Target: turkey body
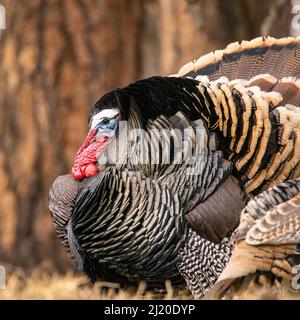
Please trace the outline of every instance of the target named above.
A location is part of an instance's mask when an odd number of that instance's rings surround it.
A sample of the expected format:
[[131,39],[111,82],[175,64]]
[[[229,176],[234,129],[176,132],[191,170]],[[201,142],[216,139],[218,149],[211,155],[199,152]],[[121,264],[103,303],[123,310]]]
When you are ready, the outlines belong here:
[[[69,175],[57,178],[51,189],[50,197],[51,210],[60,239],[75,259],[78,269],[86,271],[92,280],[99,278],[127,283],[137,283],[144,279],[151,288],[163,287],[165,280],[171,280],[174,285],[181,284],[184,277],[190,277],[184,261],[194,265],[192,255],[196,259],[200,249],[199,244],[203,245],[215,263],[208,268],[206,262],[202,261],[205,272],[200,267],[196,276],[197,283],[201,283],[201,292],[212,284],[228,262],[232,248],[228,237],[238,224],[239,214],[245,203],[246,198],[237,179],[230,175],[232,167],[228,161],[224,160],[220,151],[209,148],[209,133],[201,130],[207,144],[198,149],[196,143],[193,152],[194,161],[190,163],[159,165],[155,165],[156,170],[151,171],[152,164],[141,166],[129,163],[124,167],[111,166],[96,175],[81,182],[77,182]],[[171,127],[172,123],[181,124],[191,124],[178,112],[168,120],[162,116],[153,122],[153,126],[164,123]],[[66,203],[71,204],[72,208],[58,219],[59,214]],[[227,221],[224,223],[225,216],[220,214],[225,204],[228,209]],[[192,123],[191,130],[197,130],[197,125],[203,129],[203,122]],[[204,226],[199,225],[197,221],[203,215]],[[67,188],[74,191],[66,193],[65,187],[71,185]],[[57,206],[57,198],[64,200]],[[197,232],[193,231],[192,226],[198,226]],[[210,270],[210,279],[205,275]],[[216,201],[220,208],[213,205]],[[197,246],[193,245],[196,240]]]
[[[115,90],[102,97],[91,110],[89,124],[93,135],[101,114],[106,114],[105,123],[114,128],[116,119],[126,120],[130,129],[143,129],[146,133],[143,139],[135,140],[122,158],[89,178],[92,173],[97,172],[97,160],[93,159],[92,169],[87,170],[88,162],[75,168],[76,177],[84,180],[75,181],[72,176],[59,177],[54,183],[49,193],[49,205],[56,231],[64,246],[72,255],[78,268],[86,272],[93,281],[99,278],[135,283],[145,279],[150,287],[162,287],[167,278],[177,285],[185,279],[194,296],[199,297],[214,284],[228,263],[233,249],[234,231],[238,225],[241,211],[246,203],[246,196],[252,196],[270,188],[287,179],[296,179],[300,174],[300,114],[298,106],[300,102],[299,78],[300,39],[283,39],[261,38],[239,44],[233,44],[223,51],[217,51],[183,67],[178,74],[170,77],[154,77],[136,82],[124,88]],[[189,145],[193,161],[176,161],[178,153],[182,157],[182,151],[174,151],[182,136],[178,132],[190,131]],[[156,130],[168,130],[172,137],[167,149],[155,134]],[[89,139],[85,144],[76,160],[82,161],[82,154],[93,147],[94,139]],[[152,151],[143,152],[146,145],[156,150],[156,160]],[[147,158],[146,162],[135,161],[141,154]],[[123,134],[119,129],[118,136]],[[169,162],[163,161],[166,156]]]

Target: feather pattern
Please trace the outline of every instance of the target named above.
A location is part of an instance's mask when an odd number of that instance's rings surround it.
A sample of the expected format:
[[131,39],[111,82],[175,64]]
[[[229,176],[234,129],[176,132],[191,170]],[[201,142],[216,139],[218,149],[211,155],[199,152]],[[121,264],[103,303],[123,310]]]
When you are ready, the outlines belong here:
[[80,189],[81,185],[80,183],[75,181],[71,175],[67,175],[63,176],[59,176],[53,183],[50,189],[49,194],[49,208],[50,210],[54,228],[58,237],[61,241],[63,246],[66,250],[69,250],[66,228],[72,213],[75,202],[76,197]]
[[229,45],[223,50],[219,50],[201,57],[194,62],[190,62],[181,68],[176,76],[196,78],[199,75],[207,75],[211,80],[215,80],[225,75],[229,80],[238,79],[244,79],[248,80],[259,74],[270,74],[276,78],[293,76],[299,78],[300,76],[300,70],[299,66],[300,60],[300,38],[287,38],[277,39],[270,37],[260,37],[249,41],[245,41],[233,43]]
[[277,184],[290,176],[296,176],[294,171],[298,170],[300,162],[299,141],[300,117],[300,109],[290,104],[283,105],[283,93],[262,91],[259,86],[251,86],[259,81],[258,77],[253,80],[246,81],[238,80],[230,81],[224,77],[213,81],[200,82],[197,86],[199,91],[198,96],[202,106],[199,110],[200,115],[205,122],[209,130],[219,132],[219,143],[223,145],[223,150],[226,157],[233,162],[238,176],[241,180],[247,193],[258,193]]
[[[195,138],[192,143],[195,160],[190,166],[185,162],[177,166],[169,166],[167,170],[156,168],[155,175],[151,175],[151,160],[149,166],[144,168],[136,164],[131,164],[125,169],[110,168],[91,179],[78,195],[71,218],[72,231],[80,249],[75,248],[75,252],[85,251],[83,258],[85,269],[94,261],[104,265],[133,282],[137,282],[141,279],[146,280],[149,285],[156,286],[169,279],[176,283],[182,281],[176,265],[180,258],[179,251],[184,248],[189,228],[188,220],[185,219],[186,213],[209,197],[222,183],[225,178],[230,174],[231,170],[228,162],[223,162],[221,152],[209,150],[208,146],[197,147]],[[173,122],[180,122],[184,129],[189,122],[180,113],[168,120],[163,116],[151,123],[152,126],[171,126]],[[235,225],[225,226],[224,234],[234,229]],[[199,122],[193,126],[203,126],[203,122]],[[244,203],[245,199],[242,195],[239,201]],[[203,224],[214,221],[213,217]],[[190,128],[195,134],[195,129],[190,124]],[[239,210],[235,210],[236,218],[239,214]],[[237,218],[232,222],[236,224]]]
[[250,277],[254,278],[259,274],[265,275],[267,283],[272,287],[276,284],[281,283],[290,286],[294,275],[293,267],[299,263],[300,259],[299,242],[300,244],[300,179],[286,181],[273,188],[263,192],[250,201],[241,214],[240,224],[234,237],[235,241],[235,246],[229,262],[220,276],[216,285],[211,288],[205,298],[214,298],[229,297],[235,294],[239,291],[238,280],[245,280]]

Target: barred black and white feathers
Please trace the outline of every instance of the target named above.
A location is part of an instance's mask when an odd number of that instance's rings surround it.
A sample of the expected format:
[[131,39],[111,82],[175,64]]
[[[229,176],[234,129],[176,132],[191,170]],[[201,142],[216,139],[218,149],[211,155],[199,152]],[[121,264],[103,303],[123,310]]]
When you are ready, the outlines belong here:
[[[168,166],[156,164],[153,171],[150,157],[148,166],[129,162],[126,168],[111,167],[86,181],[76,198],[72,214],[68,223],[66,238],[69,244],[72,255],[77,259],[77,263],[90,275],[98,268],[95,264],[102,265],[106,272],[113,271],[135,284],[142,279],[147,281],[148,285],[155,287],[164,285],[164,281],[168,279],[174,284],[183,282],[177,267],[180,260],[180,252],[185,246],[186,241],[189,237],[189,220],[191,227],[196,226],[197,217],[205,208],[208,212],[202,220],[203,225],[199,232],[209,241],[216,241],[232,231],[238,223],[239,213],[245,202],[245,198],[236,179],[232,177],[222,186],[224,180],[230,175],[231,169],[229,162],[222,159],[222,153],[208,148],[209,139],[204,139],[205,144],[201,147],[196,145],[196,140],[192,139],[191,144],[193,151],[194,161],[190,163],[184,162],[180,164],[175,164],[176,156]],[[215,196],[219,203],[227,206],[230,218],[225,224],[208,210],[206,203],[215,190],[219,190]],[[174,123],[179,127],[185,128],[189,123],[180,112],[168,119],[163,116],[152,122],[152,126],[174,127]],[[226,204],[227,194],[222,198],[222,188],[230,188],[234,196],[234,202]],[[190,125],[191,132],[195,132],[198,126],[202,126],[201,121]],[[130,160],[134,159],[131,152]],[[234,190],[239,192],[234,195]]]
[[[296,274],[293,268],[300,263],[300,179],[289,180],[265,191],[251,200],[242,212],[240,223],[234,238],[235,244],[231,259],[215,285],[209,292],[206,297],[218,299],[224,297],[231,297],[238,296],[249,287],[252,280],[254,283],[257,278],[274,291],[278,290],[284,285],[291,289],[297,289],[292,287],[293,279]],[[255,282],[259,287],[259,281]]]

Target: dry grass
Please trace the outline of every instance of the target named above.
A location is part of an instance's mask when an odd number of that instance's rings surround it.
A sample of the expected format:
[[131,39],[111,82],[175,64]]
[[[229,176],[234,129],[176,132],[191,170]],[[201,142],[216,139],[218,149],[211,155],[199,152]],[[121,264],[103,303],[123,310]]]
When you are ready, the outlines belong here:
[[[99,300],[103,299],[107,300],[142,299],[150,300],[155,299],[192,299],[192,297],[186,289],[175,289],[167,282],[165,291],[158,292],[148,291],[144,282],[140,284],[138,288],[129,287],[121,290],[119,284],[115,283],[98,282],[93,286],[86,276],[76,274],[72,272],[68,272],[64,275],[52,271],[46,263],[37,267],[34,271],[27,273],[20,268],[12,268],[9,266],[5,266],[7,271],[6,280],[6,288],[0,291],[0,300],[12,299],[17,300],[39,299],[44,300],[72,300],[76,299],[81,300]],[[231,295],[230,299],[268,299],[300,299],[300,290],[294,292],[286,288],[277,289],[277,290],[267,288],[263,286],[259,287],[249,284],[245,290],[241,290],[238,294]]]
[[273,289],[263,287],[257,288],[251,288],[251,287],[244,291],[240,291],[237,293],[230,294],[226,299],[233,300],[300,300],[300,292],[298,291],[291,290],[290,287],[284,286],[286,287],[281,287],[280,289],[276,289],[272,288]]
[[92,285],[87,277],[69,272],[63,275],[53,272],[48,269],[46,265],[41,265],[32,272],[28,274],[19,268],[15,268],[8,270],[12,268],[7,268],[6,283],[6,288],[0,291],[0,300],[10,299],[17,300],[31,299],[52,300],[63,300],[61,299],[72,300],[76,299],[83,300],[96,300],[107,299],[112,300],[135,299],[193,299],[186,289],[174,290],[167,281],[165,292],[158,292],[148,291],[145,284],[141,282],[138,288],[132,288],[120,289],[119,284],[115,283],[99,282],[94,285]]

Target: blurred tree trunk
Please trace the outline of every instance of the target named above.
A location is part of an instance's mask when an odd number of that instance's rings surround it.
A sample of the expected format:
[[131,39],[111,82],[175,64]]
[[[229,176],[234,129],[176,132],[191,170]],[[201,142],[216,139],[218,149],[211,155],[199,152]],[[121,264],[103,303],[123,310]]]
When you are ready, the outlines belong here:
[[68,261],[54,234],[47,206],[47,198],[49,187],[56,176],[70,172],[74,156],[86,133],[87,117],[90,108],[102,94],[116,87],[125,85],[137,79],[156,74],[166,75],[176,72],[181,65],[210,51],[224,47],[229,42],[259,36],[264,21],[273,36],[288,35],[290,6],[287,0],[276,12],[278,19],[265,21],[271,14],[275,4],[285,0],[188,0],[31,0],[4,0],[3,4],[7,13],[7,29],[0,32],[0,209],[0,260],[31,267],[46,258],[62,270]]
[[159,68],[161,73],[165,75],[172,74],[185,63],[197,58],[201,55],[217,49],[222,49],[228,44],[232,42],[244,40],[250,40],[256,37],[270,35],[274,37],[284,37],[289,35],[290,24],[292,17],[290,0],[189,0],[158,0],[160,6],[159,10],[160,16],[160,60]]
[[18,1],[4,1],[7,13],[7,30],[2,31],[0,59],[0,126],[1,130],[0,151],[0,248],[1,260],[9,260],[15,263],[30,266],[43,259],[54,259],[56,264],[62,261],[60,246],[54,235],[47,207],[47,196],[49,187],[56,176],[69,172],[76,150],[82,142],[86,131],[89,108],[104,92],[117,86],[124,85],[138,77],[140,68],[139,36],[141,21],[141,6],[135,0],[125,1],[100,1],[50,0]]

